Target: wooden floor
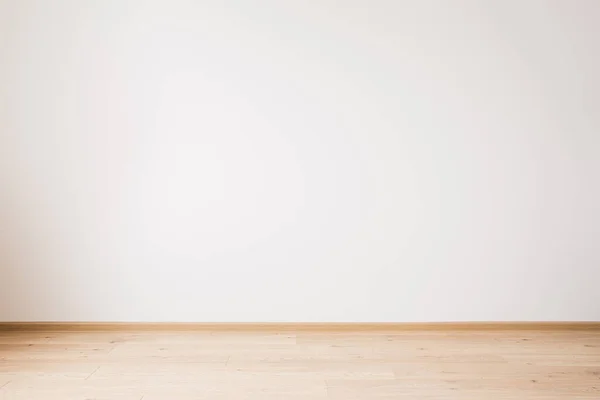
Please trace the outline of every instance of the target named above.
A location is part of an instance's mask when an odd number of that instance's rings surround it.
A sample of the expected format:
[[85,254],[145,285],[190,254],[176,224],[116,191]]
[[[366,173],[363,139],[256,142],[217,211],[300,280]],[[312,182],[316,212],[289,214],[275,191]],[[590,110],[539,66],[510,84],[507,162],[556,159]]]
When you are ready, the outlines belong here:
[[295,399],[369,400],[378,399],[600,399],[600,331],[543,332],[539,331],[437,332],[338,332],[166,332],[74,332],[40,331],[36,332],[0,332],[0,400],[100,400]]

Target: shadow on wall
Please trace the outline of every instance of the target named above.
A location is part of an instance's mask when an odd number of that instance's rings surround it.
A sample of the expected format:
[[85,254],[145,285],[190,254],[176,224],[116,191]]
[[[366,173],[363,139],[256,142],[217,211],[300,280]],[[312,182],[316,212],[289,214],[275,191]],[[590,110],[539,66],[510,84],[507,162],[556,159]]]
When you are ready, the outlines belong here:
[[27,269],[27,248],[31,246],[30,252],[34,247],[26,242],[26,228],[19,222],[19,208],[15,202],[14,193],[10,193],[10,187],[3,178],[1,187],[2,203],[0,209],[0,320],[5,321],[18,320],[19,314],[29,306],[22,300],[36,295],[34,288],[27,281],[25,276]]
[[56,315],[67,307],[77,306],[68,302],[68,279],[60,270],[52,255],[52,244],[48,237],[53,227],[48,226],[44,227],[37,214],[36,199],[31,194],[27,195],[22,184],[16,184],[25,181],[18,168],[7,168],[5,164],[0,169],[0,321],[35,321],[48,320],[49,316]]

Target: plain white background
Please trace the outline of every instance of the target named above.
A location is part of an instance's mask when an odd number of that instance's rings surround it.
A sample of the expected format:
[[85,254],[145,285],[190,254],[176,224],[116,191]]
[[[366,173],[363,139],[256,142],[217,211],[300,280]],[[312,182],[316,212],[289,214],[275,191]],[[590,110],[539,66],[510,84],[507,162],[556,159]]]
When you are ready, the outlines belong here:
[[275,1],[160,1],[0,0],[0,320],[115,321],[375,321],[600,320],[600,76],[600,2],[594,0],[426,1]]

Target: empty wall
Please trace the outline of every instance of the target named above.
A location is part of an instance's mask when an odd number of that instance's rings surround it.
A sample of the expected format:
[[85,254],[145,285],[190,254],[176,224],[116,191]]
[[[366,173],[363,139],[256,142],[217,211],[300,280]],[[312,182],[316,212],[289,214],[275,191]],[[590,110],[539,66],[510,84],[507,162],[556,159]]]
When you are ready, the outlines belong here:
[[0,320],[119,321],[443,321],[466,320],[600,320],[600,27],[600,3],[594,0],[552,1],[274,1],[158,1],[0,0]]

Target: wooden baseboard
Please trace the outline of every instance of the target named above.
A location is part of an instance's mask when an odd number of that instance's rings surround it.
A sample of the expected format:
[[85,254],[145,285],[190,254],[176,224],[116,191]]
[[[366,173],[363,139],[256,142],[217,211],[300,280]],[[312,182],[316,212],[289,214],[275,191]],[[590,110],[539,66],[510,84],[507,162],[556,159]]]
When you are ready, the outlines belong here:
[[323,323],[282,322],[266,323],[206,323],[202,322],[194,323],[164,322],[0,322],[0,331],[196,331],[200,332],[205,331],[274,332],[312,331],[317,332],[394,332],[417,331],[506,331],[510,330],[527,331],[600,331],[600,321],[564,322],[555,322],[404,322],[382,323],[373,322]]

